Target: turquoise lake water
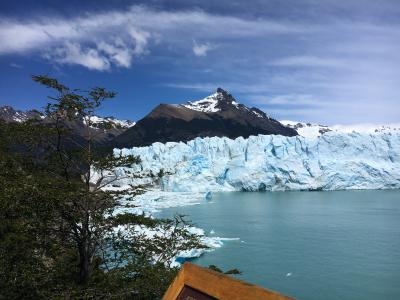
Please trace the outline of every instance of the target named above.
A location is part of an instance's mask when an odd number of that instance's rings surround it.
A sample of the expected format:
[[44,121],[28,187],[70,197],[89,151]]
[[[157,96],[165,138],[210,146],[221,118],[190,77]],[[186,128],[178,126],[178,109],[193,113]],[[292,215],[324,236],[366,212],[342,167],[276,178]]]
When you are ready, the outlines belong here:
[[191,262],[206,266],[214,264],[225,270],[232,268],[238,268],[244,273],[237,278],[269,288],[299,299],[400,299],[400,190],[387,190],[383,191],[288,192],[244,193],[246,192],[214,193],[211,202],[205,201],[199,205],[165,209],[159,216],[170,216],[176,213],[188,215],[193,222],[208,233],[213,230],[216,236],[233,238],[237,237],[241,240],[223,242],[224,246]]

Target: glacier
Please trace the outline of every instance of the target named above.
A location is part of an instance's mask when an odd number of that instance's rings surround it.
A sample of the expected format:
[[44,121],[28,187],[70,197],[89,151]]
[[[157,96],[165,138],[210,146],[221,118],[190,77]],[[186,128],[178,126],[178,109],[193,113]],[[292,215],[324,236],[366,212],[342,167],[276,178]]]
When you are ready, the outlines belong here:
[[287,127],[291,128],[296,130],[300,136],[308,137],[311,138],[320,136],[325,133],[330,131],[334,131],[338,133],[350,133],[354,132],[363,133],[371,133],[384,132],[388,133],[392,132],[396,132],[400,133],[400,123],[379,124],[369,123],[349,124],[345,125],[339,124],[330,126],[311,123],[300,122],[288,120],[280,120],[281,123]]
[[[204,193],[222,191],[267,191],[290,190],[331,190],[354,189],[389,189],[400,188],[400,132],[360,133],[356,132],[346,133],[332,131],[316,137],[265,135],[251,136],[246,139],[241,137],[234,139],[214,137],[198,138],[186,143],[181,142],[155,143],[150,146],[127,149],[114,149],[114,155],[139,155],[142,161],[139,165],[129,168],[121,168],[117,171],[123,178],[120,185],[141,183],[151,185],[161,191],[168,192],[187,192]],[[161,171],[164,175],[160,179],[155,176],[139,179],[131,175],[139,172],[157,174]]]
[[[212,204],[212,192],[227,191],[267,191],[290,190],[328,190],[351,189],[387,189],[400,188],[400,131],[393,130],[369,133],[329,131],[319,135],[287,137],[276,135],[261,135],[234,139],[213,137],[197,138],[186,143],[155,143],[150,146],[127,149],[114,149],[114,155],[138,155],[141,159],[141,164],[114,170],[122,179],[107,188],[123,189],[128,185],[146,185],[146,193],[137,196],[132,199],[129,195],[121,197],[117,214],[125,211],[139,214],[144,213],[151,216],[166,208],[188,205]],[[222,247],[227,241],[244,241],[237,237],[230,238],[207,235],[204,230],[194,227],[188,228],[202,236],[202,240],[210,249],[193,249],[179,254],[173,261],[174,266],[188,258],[201,256],[206,252]],[[144,233],[149,230],[143,227]],[[156,174],[164,174],[161,178]]]

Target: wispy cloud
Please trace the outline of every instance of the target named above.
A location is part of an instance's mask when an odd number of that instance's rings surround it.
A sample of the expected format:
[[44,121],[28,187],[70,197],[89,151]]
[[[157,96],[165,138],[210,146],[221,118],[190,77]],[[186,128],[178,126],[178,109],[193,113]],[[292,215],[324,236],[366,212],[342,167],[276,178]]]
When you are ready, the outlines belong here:
[[280,58],[273,61],[269,64],[276,66],[297,67],[344,67],[347,65],[345,60],[331,57],[326,57],[308,56],[304,55],[302,56],[292,56]]
[[249,99],[252,103],[265,106],[286,106],[284,107],[293,106],[309,106],[311,107],[319,105],[319,100],[315,96],[308,94],[285,94],[283,95],[275,95],[268,97],[264,95],[252,96]]
[[75,64],[83,66],[89,69],[102,71],[110,69],[110,63],[108,59],[104,56],[97,50],[92,48],[83,48],[77,43],[66,42],[63,46],[56,48],[49,52],[44,55],[47,59],[54,61],[61,64]]
[[[46,17],[42,17],[26,22],[9,19],[0,21],[0,54],[36,52],[45,52],[44,57],[57,63],[74,64],[101,71],[110,69],[112,65],[123,67],[130,67],[134,57],[140,56],[149,52],[148,48],[151,41],[155,44],[162,42],[175,44],[175,47],[182,47],[182,43],[188,45],[189,41],[206,37],[211,39],[215,38],[244,37],[258,36],[268,34],[291,34],[315,30],[310,27],[286,22],[277,22],[265,20],[246,20],[236,17],[216,15],[196,10],[170,12],[153,10],[142,6],[133,6],[125,11],[113,11],[105,13],[90,13],[71,19]],[[196,56],[206,56],[209,51],[216,46],[211,43],[194,43],[192,50]],[[191,40],[186,40],[181,36],[188,36]]]
[[209,43],[205,43],[201,44],[197,43],[194,39],[193,44],[193,49],[192,47],[193,52],[196,56],[203,57],[207,55],[208,51],[209,51],[215,48],[215,47],[216,46]]
[[14,68],[21,69],[23,68],[21,65],[13,62],[9,64],[11,65],[10,66]]
[[127,68],[131,66],[133,57],[146,54],[150,33],[139,29],[129,22],[129,13],[113,12],[106,14],[89,14],[85,17],[80,17],[72,19],[52,18],[44,18],[26,23],[13,20],[0,21],[0,54],[21,53],[41,53],[43,57],[59,64],[77,64],[95,70],[109,70],[112,65]]
[[131,66],[132,62],[132,51],[127,47],[123,41],[117,44],[113,44],[102,41],[97,46],[98,52],[101,52],[108,56],[109,60],[113,61],[117,66],[128,68]]
[[215,90],[217,86],[222,86],[226,88],[226,85],[216,83],[212,82],[213,83],[192,83],[188,84],[180,83],[169,83],[163,84],[163,86],[180,89],[196,90],[206,92],[210,92]]

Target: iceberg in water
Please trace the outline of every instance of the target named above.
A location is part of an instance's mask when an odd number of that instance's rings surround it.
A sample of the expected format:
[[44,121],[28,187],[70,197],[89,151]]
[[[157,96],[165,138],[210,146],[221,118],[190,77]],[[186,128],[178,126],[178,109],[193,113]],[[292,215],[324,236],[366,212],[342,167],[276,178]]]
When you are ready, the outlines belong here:
[[[142,160],[140,167],[118,169],[118,172],[129,177],[120,184],[135,183],[138,179],[128,176],[136,172],[151,172],[156,175],[162,169],[166,175],[154,182],[161,190],[171,192],[198,192],[205,193],[217,191],[317,190],[362,189],[379,189],[400,188],[400,132],[355,133],[328,132],[318,137],[287,137],[276,135],[261,135],[234,139],[214,137],[208,138],[197,138],[186,143],[155,143],[150,146],[127,149],[115,149],[115,154],[127,155],[131,154],[140,156]],[[139,179],[149,184],[154,178]]]

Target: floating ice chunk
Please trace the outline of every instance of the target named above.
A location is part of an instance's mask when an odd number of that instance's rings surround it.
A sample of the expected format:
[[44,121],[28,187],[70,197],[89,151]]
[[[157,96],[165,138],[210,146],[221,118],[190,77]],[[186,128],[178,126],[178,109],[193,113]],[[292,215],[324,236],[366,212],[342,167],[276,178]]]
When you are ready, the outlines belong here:
[[235,238],[219,238],[220,241],[237,241],[241,239],[237,237]]

